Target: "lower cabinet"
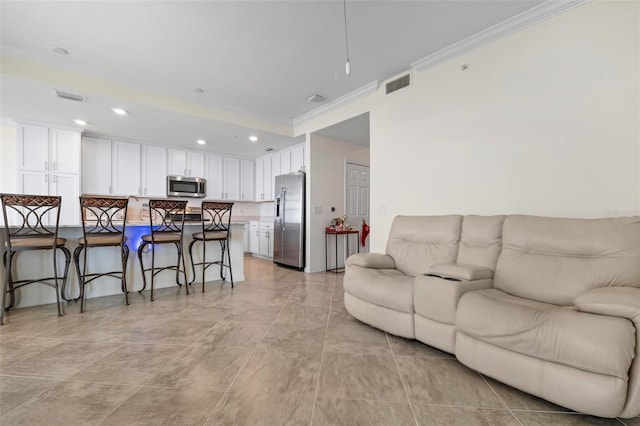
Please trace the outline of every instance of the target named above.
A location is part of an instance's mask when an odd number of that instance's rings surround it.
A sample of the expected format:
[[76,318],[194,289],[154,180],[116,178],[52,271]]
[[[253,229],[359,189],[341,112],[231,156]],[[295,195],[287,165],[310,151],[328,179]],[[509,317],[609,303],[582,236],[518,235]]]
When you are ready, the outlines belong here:
[[273,258],[273,223],[265,222],[251,221],[249,227],[249,251],[253,254],[262,257],[269,258]]

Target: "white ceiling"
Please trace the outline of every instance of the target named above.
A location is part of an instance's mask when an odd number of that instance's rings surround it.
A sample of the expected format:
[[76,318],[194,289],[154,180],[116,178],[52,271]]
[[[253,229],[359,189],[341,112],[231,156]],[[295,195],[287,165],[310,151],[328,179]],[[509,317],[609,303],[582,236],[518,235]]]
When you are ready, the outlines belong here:
[[[265,147],[281,148],[304,140],[293,136],[293,120],[323,105],[306,101],[308,96],[317,92],[330,102],[372,82],[379,82],[409,68],[411,63],[540,4],[542,0],[518,1],[479,0],[463,1],[371,1],[347,0],[347,8],[352,75],[344,75],[345,51],[342,1],[0,1],[0,46],[2,54],[1,113],[2,119],[27,120],[73,127],[72,118],[88,120],[87,132],[155,143],[196,147],[194,139],[205,138],[211,151],[250,156],[262,155]],[[53,98],[50,90],[54,88],[85,95],[88,102],[80,103]],[[115,117],[108,108],[120,105],[131,112],[127,117]],[[56,45],[71,52],[64,57],[49,50]],[[249,134],[257,134],[261,140],[253,145],[246,140]],[[194,93],[193,87],[205,89],[203,94]]]

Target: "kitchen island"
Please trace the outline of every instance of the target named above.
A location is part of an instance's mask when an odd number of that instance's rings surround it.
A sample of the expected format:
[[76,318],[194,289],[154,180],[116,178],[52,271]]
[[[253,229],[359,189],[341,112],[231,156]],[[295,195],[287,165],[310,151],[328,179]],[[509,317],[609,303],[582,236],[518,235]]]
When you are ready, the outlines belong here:
[[[142,236],[151,232],[149,222],[128,221],[125,232],[130,253],[127,265],[127,286],[130,293],[143,289],[142,277],[137,252]],[[22,252],[14,257],[13,280],[53,275],[52,269],[51,251]],[[247,222],[241,221],[232,221],[230,236],[230,251],[233,270],[234,282],[244,281],[244,229]],[[53,288],[40,284],[31,284],[16,290],[16,308],[53,303],[57,300]],[[89,272],[103,272],[121,269],[119,250],[112,248],[92,248],[88,250],[87,257]],[[104,277],[94,281],[85,287],[85,298],[91,298],[117,294],[122,294],[119,280]],[[187,277],[190,282],[193,278],[188,250],[192,234],[201,231],[201,222],[185,223],[183,246],[187,268]],[[66,246],[72,254],[77,246],[77,239],[82,237],[82,225],[68,225],[59,227],[59,236],[67,240]],[[176,263],[177,257],[175,246],[164,244],[155,246],[155,265],[167,265]],[[65,297],[70,299],[78,297],[79,289],[75,266],[72,259],[65,290]],[[163,271],[155,277],[155,289],[175,286],[175,271]],[[213,241],[207,244],[207,260],[216,260],[220,258],[220,245]],[[206,274],[207,282],[220,281],[219,268],[214,265],[208,268]],[[193,291],[201,291],[201,267],[196,266]],[[201,261],[202,251],[201,243],[195,243],[193,250],[194,259],[196,263]],[[151,262],[151,251],[146,251],[143,255],[144,264],[147,269]],[[59,250],[58,261],[59,272],[64,270],[64,255]],[[147,272],[147,286],[145,294],[150,290],[150,272]],[[1,233],[0,243],[4,248],[4,232]],[[76,309],[75,305],[69,305],[69,309]],[[223,285],[231,286],[228,280]],[[4,266],[0,267],[4,275]]]

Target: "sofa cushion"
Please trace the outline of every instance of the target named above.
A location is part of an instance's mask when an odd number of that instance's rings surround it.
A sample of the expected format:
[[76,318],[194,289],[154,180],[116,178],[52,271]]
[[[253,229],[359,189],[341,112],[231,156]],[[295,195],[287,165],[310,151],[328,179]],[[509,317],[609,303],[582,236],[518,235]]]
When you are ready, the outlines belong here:
[[352,265],[345,276],[343,285],[346,292],[360,299],[373,304],[387,308],[407,313],[413,313],[413,281],[414,277],[406,275],[395,269],[373,269]]
[[559,305],[573,305],[575,298],[586,291],[596,288],[610,286],[629,286],[640,287],[640,217],[593,219],[566,219],[516,215],[507,217],[503,230],[503,245],[494,276],[494,287],[516,296]]
[[495,289],[474,291],[464,294],[460,300],[456,316],[456,328],[461,332],[493,345],[521,354],[600,374],[610,375],[626,380],[631,363],[634,357],[635,329],[628,319],[579,312],[569,307],[560,307],[516,297]]
[[393,258],[396,264],[396,268],[405,274],[414,276],[428,272],[431,265],[438,263],[454,263],[457,255],[461,229],[462,215],[450,215],[448,216],[398,216],[394,218],[386,248],[386,253]]
[[503,226],[506,216],[484,216],[468,215],[463,218],[460,245],[457,259],[457,263],[475,265],[489,269],[494,271],[502,246],[502,232]]

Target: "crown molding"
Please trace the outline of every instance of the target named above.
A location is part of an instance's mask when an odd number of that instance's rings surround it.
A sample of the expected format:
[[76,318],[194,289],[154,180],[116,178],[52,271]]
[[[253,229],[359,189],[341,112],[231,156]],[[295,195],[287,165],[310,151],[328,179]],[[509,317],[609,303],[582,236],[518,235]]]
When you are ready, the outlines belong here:
[[436,64],[487,44],[521,30],[527,27],[573,8],[577,7],[590,2],[592,0],[548,0],[548,1],[488,28],[449,46],[423,58],[410,64],[411,68],[419,70]]
[[378,87],[378,81],[373,81],[351,92],[306,113],[293,119],[292,122],[294,129],[302,123],[310,119],[318,116],[341,105],[346,104],[362,97],[367,96],[376,92]]

